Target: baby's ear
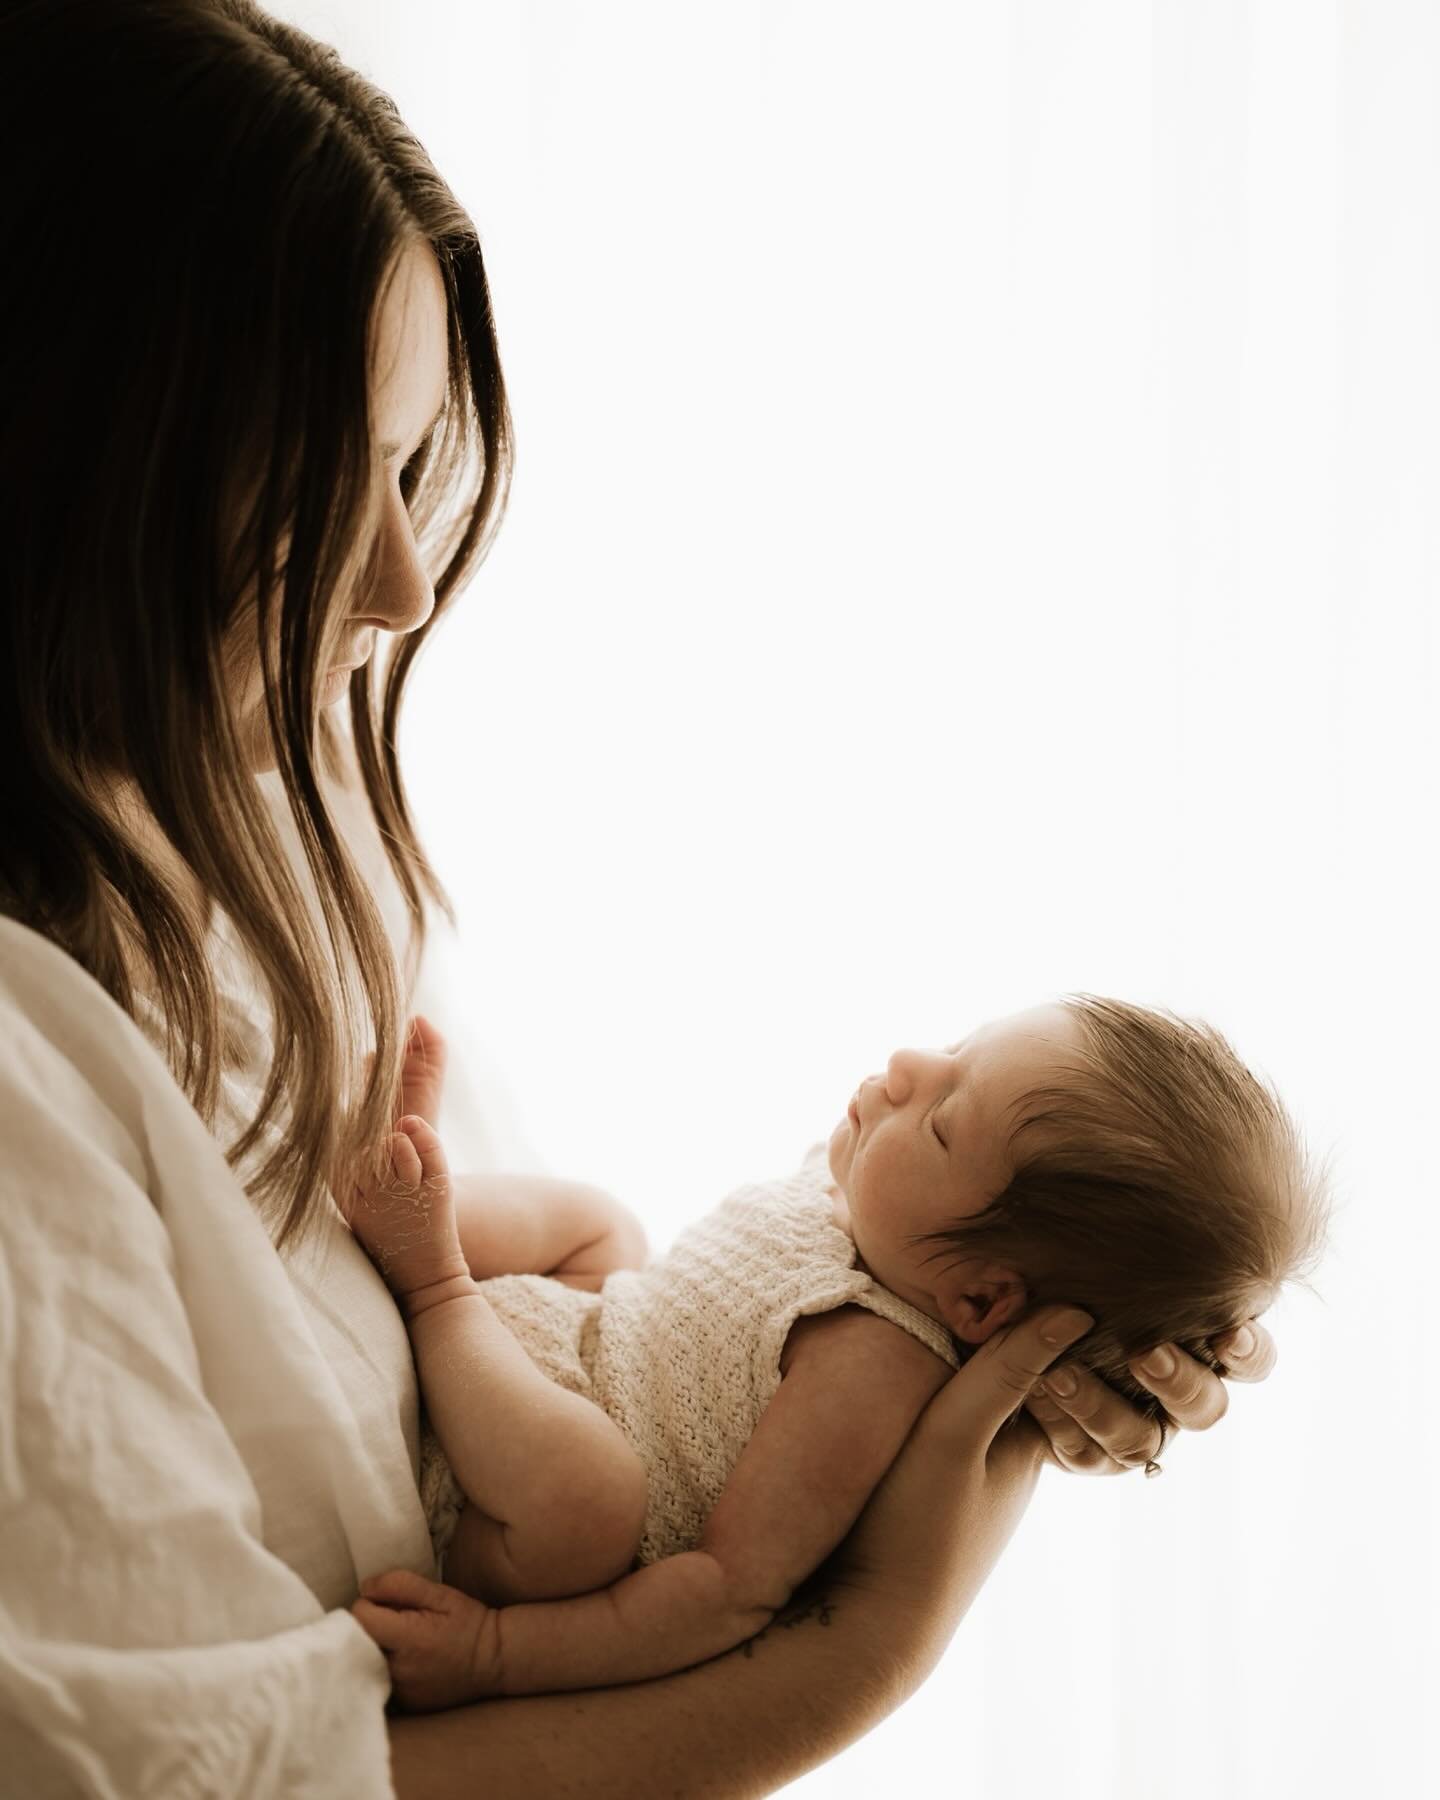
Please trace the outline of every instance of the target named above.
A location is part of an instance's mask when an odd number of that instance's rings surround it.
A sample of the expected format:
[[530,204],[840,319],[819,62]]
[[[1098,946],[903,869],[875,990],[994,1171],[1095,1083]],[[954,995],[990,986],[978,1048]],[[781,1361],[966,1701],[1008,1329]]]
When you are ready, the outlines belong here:
[[1016,1321],[1024,1313],[1028,1299],[1023,1281],[1012,1269],[977,1258],[967,1258],[947,1268],[937,1279],[935,1297],[946,1324],[955,1337],[974,1346],[985,1342],[998,1330]]

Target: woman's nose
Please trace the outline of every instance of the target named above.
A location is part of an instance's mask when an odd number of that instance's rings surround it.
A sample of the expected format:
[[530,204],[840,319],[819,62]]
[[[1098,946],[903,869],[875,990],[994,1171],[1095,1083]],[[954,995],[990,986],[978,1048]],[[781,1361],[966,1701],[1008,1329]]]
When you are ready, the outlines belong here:
[[419,555],[409,515],[397,490],[387,494],[386,512],[377,546],[370,590],[364,597],[365,613],[355,617],[398,635],[415,630],[429,618],[435,603],[433,588]]

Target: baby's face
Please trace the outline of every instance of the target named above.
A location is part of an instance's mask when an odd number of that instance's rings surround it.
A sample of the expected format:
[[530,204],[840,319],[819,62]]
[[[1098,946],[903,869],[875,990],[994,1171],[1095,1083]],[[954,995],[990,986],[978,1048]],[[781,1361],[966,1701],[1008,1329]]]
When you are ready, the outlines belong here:
[[1017,1118],[1013,1105],[1029,1089],[1056,1081],[1059,1068],[1082,1043],[1079,1025],[1063,1006],[1043,1005],[984,1025],[944,1051],[898,1050],[882,1073],[863,1080],[827,1147],[831,1172],[846,1201],[859,1258],[878,1281],[934,1318],[945,1320],[935,1293],[942,1266],[926,1260],[938,1247],[909,1240],[981,1210],[1007,1186],[1013,1174],[1006,1145]]

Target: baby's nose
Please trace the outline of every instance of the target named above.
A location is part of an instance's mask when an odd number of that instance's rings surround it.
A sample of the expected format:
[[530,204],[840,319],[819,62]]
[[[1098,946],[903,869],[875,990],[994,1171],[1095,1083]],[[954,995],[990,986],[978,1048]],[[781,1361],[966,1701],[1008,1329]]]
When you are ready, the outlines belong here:
[[923,1053],[908,1049],[900,1049],[893,1053],[887,1066],[886,1089],[891,1101],[898,1104],[907,1098],[916,1076],[918,1061]]

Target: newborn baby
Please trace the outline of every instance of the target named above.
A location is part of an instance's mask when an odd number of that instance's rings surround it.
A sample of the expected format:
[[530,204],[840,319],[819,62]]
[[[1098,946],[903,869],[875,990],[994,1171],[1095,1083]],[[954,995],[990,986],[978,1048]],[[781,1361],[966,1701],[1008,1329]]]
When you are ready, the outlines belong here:
[[650,1268],[595,1275],[584,1250],[606,1228],[595,1189],[569,1188],[561,1234],[539,1250],[534,1220],[504,1206],[505,1177],[450,1176],[438,1137],[418,1114],[439,1044],[420,1036],[405,1073],[399,1129],[350,1198],[349,1220],[406,1314],[434,1437],[421,1479],[446,1586],[400,1570],[364,1582],[355,1615],[388,1654],[397,1700],[415,1710],[474,1699],[645,1680],[718,1654],[758,1632],[847,1533],[933,1393],[977,1346],[1041,1305],[1069,1302],[1094,1315],[1095,1328],[1070,1352],[1153,1417],[1160,1407],[1125,1364],[1166,1340],[1217,1367],[1206,1340],[1265,1310],[1321,1249],[1326,1199],[1283,1106],[1210,1027],[1112,1000],[1079,994],[984,1026],[945,1051],[900,1050],[860,1085],[834,1132],[787,1178],[738,1189]]

